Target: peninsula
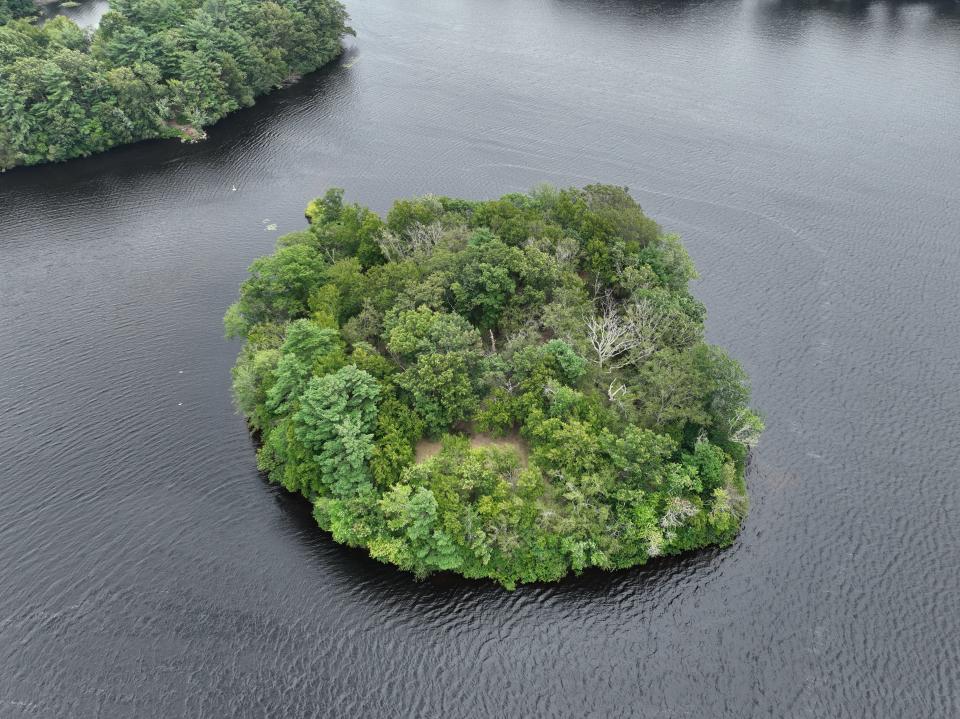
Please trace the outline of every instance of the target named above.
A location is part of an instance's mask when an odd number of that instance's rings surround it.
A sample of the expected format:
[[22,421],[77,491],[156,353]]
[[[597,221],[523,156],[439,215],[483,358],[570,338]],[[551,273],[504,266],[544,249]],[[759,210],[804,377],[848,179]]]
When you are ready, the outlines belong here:
[[171,137],[191,141],[205,137],[203,128],[242,107],[253,105],[256,97],[323,66],[341,54],[341,37],[351,33],[343,6],[335,0],[224,0],[212,4],[198,0],[114,0],[92,36],[61,15],[39,26],[23,18],[33,6],[23,0],[0,0],[0,122],[0,170],[88,155],[139,140]]

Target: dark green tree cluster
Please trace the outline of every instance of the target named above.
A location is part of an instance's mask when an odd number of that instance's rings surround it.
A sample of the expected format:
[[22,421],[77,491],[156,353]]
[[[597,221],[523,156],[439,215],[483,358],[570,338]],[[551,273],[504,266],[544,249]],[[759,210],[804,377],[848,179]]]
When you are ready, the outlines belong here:
[[32,0],[0,0],[0,25],[13,19],[36,14],[36,7]]
[[317,522],[339,542],[367,549],[373,557],[421,575],[440,570],[493,579],[510,588],[519,582],[550,581],[588,567],[623,568],[699,546],[730,544],[739,529],[747,504],[743,475],[746,455],[763,426],[749,407],[748,380],[737,362],[703,340],[704,307],[686,289],[695,269],[676,236],[664,234],[622,187],[595,185],[580,189],[543,188],[486,202],[431,196],[396,202],[384,220],[363,206],[344,203],[341,190],[333,189],[306,209],[310,227],[280,238],[275,254],[256,260],[225,320],[227,335],[246,338],[232,375],[236,402],[262,440],[258,463],[271,479],[311,500]]
[[[343,6],[336,0],[115,0],[92,36],[63,16],[38,26],[26,20],[12,20],[0,26],[0,169],[83,156],[122,144],[150,138],[177,137],[190,140],[203,136],[202,128],[299,75],[315,70],[340,54],[342,36],[350,31]],[[20,0],[0,0],[0,21],[8,4],[14,10]]]

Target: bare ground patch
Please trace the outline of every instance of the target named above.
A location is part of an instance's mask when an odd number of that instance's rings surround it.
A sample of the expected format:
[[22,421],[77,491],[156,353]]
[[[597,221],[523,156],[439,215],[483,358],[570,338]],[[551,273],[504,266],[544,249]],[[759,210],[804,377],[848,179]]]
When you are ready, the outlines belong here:
[[[496,437],[483,433],[472,433],[467,435],[471,448],[493,447],[499,449],[511,450],[518,456],[521,468],[526,468],[528,463],[529,449],[525,441],[516,433],[510,433],[501,437]],[[443,444],[439,441],[420,439],[415,448],[415,460],[419,463],[427,460],[440,452]]]

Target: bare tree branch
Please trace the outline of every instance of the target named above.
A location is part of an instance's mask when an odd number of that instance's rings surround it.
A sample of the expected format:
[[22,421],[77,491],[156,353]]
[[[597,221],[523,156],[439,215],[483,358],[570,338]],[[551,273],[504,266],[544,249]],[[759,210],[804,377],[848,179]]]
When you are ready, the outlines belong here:
[[585,318],[587,337],[596,356],[595,361],[602,370],[613,359],[620,356],[637,346],[638,342],[636,335],[627,319],[620,314],[616,303],[609,292],[600,301],[592,316]]

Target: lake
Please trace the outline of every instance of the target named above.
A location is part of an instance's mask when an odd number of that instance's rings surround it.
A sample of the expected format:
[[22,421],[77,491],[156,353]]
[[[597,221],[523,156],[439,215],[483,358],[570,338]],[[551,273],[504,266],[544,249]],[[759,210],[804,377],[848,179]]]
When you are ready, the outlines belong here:
[[72,0],[76,4],[71,5],[71,0],[65,0],[69,4],[64,5],[60,0],[43,0],[40,6],[41,14],[41,21],[45,21],[57,15],[63,15],[74,22],[80,27],[92,31],[99,23],[101,18],[109,9],[109,2],[105,0]]
[[[960,301],[960,12],[955,4],[598,0],[382,0],[347,3],[358,35],[339,63],[216,124],[205,143],[149,142],[61,165],[14,170],[0,182],[0,717],[424,716],[429,717],[951,717],[960,714]],[[485,199],[544,182],[572,186],[598,181],[625,184],[651,215],[682,236],[703,277],[693,288],[709,309],[708,336],[743,361],[768,428],[747,472],[752,508],[738,543],[618,573],[592,572],[556,585],[504,589],[442,576],[422,582],[334,543],[314,526],[307,503],[266,483],[256,470],[253,442],[231,404],[229,371],[239,346],[222,339],[221,318],[253,258],[270,252],[277,235],[304,227],[303,206],[331,185],[346,187],[348,198],[384,212],[394,198],[431,192]]]

